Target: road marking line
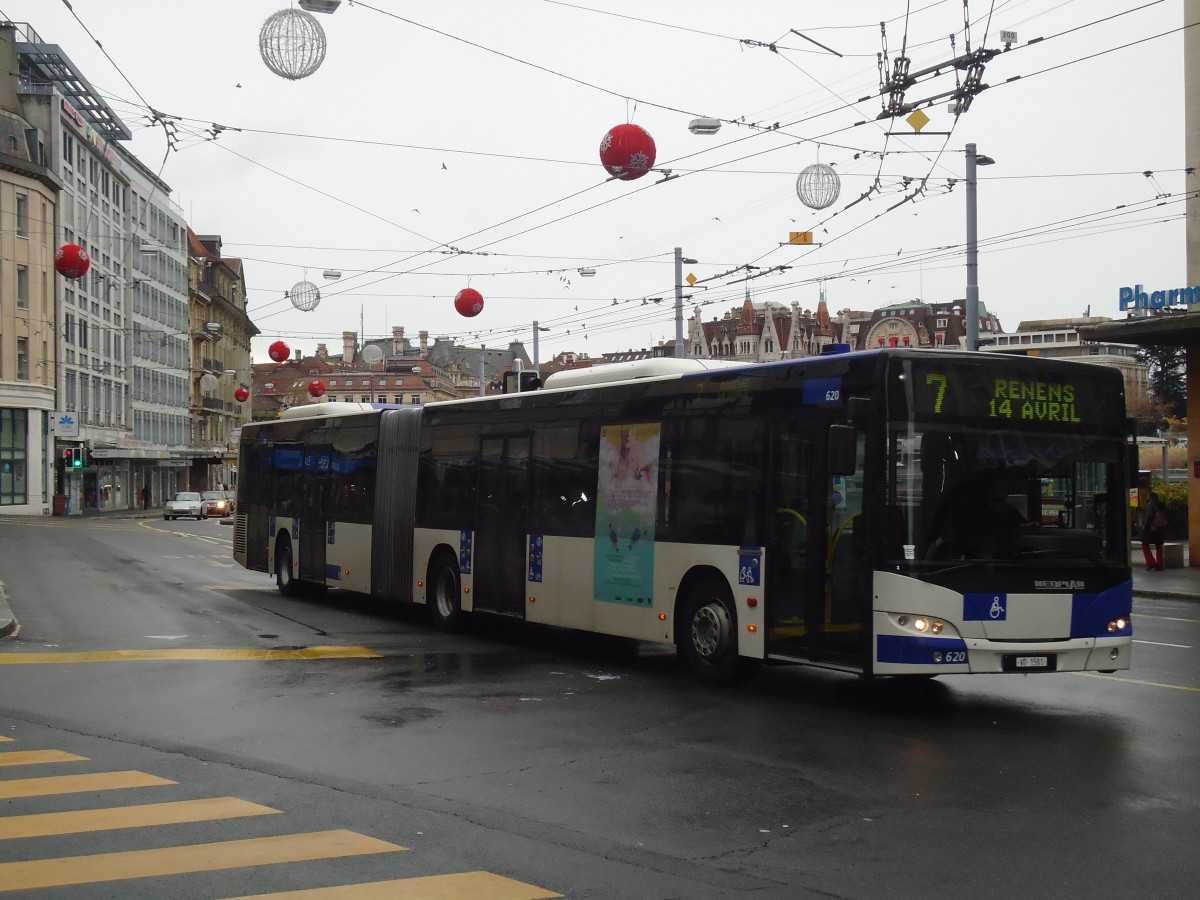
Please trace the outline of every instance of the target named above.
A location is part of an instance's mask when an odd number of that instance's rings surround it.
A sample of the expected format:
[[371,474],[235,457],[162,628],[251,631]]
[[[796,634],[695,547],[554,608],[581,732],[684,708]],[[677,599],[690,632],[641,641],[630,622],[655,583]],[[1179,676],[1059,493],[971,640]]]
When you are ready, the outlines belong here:
[[6,742],[15,740],[15,739],[5,736],[0,736],[0,742]]
[[0,863],[0,892],[113,881],[134,878],[162,876],[402,851],[407,848],[346,830],[327,831],[144,850]]
[[1133,613],[1137,619],[1154,619],[1162,621],[1167,621],[1187,623],[1200,623],[1200,619],[1154,615],[1142,613]]
[[156,648],[133,650],[49,653],[18,653],[0,654],[0,665],[112,662],[119,661],[193,660],[210,661],[259,661],[381,658],[381,654],[364,647],[317,646],[311,647],[284,649],[206,649]]
[[1192,649],[1192,645],[1183,645],[1179,644],[1135,639],[1132,643],[1176,648],[1185,649]]
[[9,799],[75,793],[177,784],[177,782],[136,771],[105,772],[63,776],[52,776],[22,779],[0,780],[0,799]]
[[222,797],[184,801],[50,813],[0,817],[0,840],[18,838],[39,837],[218,820],[280,813],[281,811],[231,797]]
[[370,883],[235,897],[228,900],[469,900],[549,900],[563,895],[487,872],[481,871],[446,875],[418,877]]
[[1121,677],[1114,674],[1105,674],[1093,672],[1074,672],[1073,674],[1084,677],[1104,679],[1118,681],[1126,683],[1180,690],[1191,692],[1200,692],[1200,687],[1196,687],[1155,682],[1143,680]]
[[65,762],[84,761],[89,758],[57,750],[39,750],[35,751],[12,751],[0,752],[0,767]]

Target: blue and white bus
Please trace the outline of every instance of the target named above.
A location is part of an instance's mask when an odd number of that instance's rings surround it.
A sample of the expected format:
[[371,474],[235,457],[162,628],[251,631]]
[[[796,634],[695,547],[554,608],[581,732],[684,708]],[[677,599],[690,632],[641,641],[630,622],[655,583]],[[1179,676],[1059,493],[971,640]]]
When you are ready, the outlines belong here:
[[660,359],[557,373],[540,389],[401,409],[332,402],[301,407],[242,429],[234,554],[241,566],[273,575],[283,593],[335,587],[426,607],[435,625],[451,630],[480,613],[672,645],[699,678],[712,683],[736,682],[767,662],[804,664],[875,676],[928,676],[956,673],[1115,671],[1130,666],[1132,590],[1127,497],[1133,449],[1120,372],[1089,363],[936,350],[883,349],[753,365]]

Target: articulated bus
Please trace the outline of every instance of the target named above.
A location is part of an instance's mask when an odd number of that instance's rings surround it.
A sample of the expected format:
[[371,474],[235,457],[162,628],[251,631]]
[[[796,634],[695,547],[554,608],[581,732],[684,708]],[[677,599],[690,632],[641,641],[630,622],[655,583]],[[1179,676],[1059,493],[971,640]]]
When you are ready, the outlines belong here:
[[700,679],[714,684],[742,681],[765,662],[812,665],[870,676],[932,676],[954,673],[1110,672],[1130,667],[1132,591],[1128,515],[1132,439],[1119,371],[1087,363],[939,350],[883,349],[752,365],[666,359],[556,373],[539,389],[406,408],[330,402],[289,409],[277,420],[242,427],[234,554],[241,566],[273,575],[282,594],[334,587],[425,607],[435,626],[450,630],[481,613],[671,645]]

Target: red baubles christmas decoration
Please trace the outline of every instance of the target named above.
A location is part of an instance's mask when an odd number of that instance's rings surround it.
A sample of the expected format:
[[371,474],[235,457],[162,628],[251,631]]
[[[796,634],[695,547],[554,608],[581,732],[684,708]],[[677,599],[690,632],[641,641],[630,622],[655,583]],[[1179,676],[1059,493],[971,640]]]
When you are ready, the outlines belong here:
[[278,362],[285,362],[289,357],[291,352],[289,347],[284,341],[280,340],[271,344],[268,350],[268,354],[273,361]]
[[600,160],[607,171],[616,178],[622,180],[634,180],[647,173],[654,164],[656,153],[655,143],[649,133],[639,126],[632,124],[622,124],[614,127],[605,134],[600,145]]
[[90,258],[86,251],[81,246],[74,244],[66,244],[56,250],[54,266],[56,271],[60,276],[71,279],[78,279],[83,277],[90,268]]
[[455,308],[459,314],[465,317],[474,317],[482,311],[484,304],[482,295],[477,291],[469,287],[461,290],[456,294],[454,302]]
[[234,396],[237,402],[242,403],[246,402],[249,398],[250,394],[249,390],[244,386],[240,386],[234,391]]
[[326,385],[320,379],[311,381],[308,385],[308,392],[313,398],[318,398],[324,395],[326,391]]

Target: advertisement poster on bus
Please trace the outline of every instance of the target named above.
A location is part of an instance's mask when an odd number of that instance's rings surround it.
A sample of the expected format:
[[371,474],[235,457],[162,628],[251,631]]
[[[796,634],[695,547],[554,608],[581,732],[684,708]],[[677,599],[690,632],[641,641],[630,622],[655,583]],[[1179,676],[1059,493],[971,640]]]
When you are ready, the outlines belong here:
[[594,572],[595,599],[599,601],[649,607],[653,605],[654,529],[657,502],[660,426],[656,423],[607,426],[601,430],[597,495],[596,542]]

